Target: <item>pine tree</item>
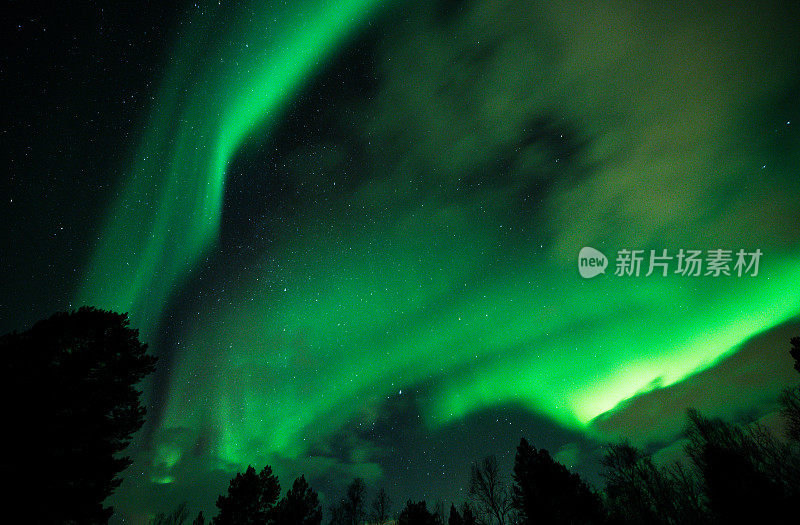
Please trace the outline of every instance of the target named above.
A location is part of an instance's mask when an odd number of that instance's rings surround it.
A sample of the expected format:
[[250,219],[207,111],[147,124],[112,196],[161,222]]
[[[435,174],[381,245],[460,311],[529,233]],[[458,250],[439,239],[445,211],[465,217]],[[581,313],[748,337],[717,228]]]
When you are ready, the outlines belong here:
[[416,503],[409,500],[406,505],[406,506],[400,514],[398,520],[398,525],[442,525],[438,518],[427,509],[426,501],[420,501]]
[[322,518],[322,512],[317,493],[310,487],[302,475],[294,481],[292,488],[288,491],[286,495],[277,505],[271,515],[271,519],[270,523],[276,525],[320,525]]
[[583,525],[600,523],[603,517],[602,506],[598,495],[590,489],[578,475],[570,472],[567,468],[554,460],[546,450],[536,450],[523,437],[517,449],[514,468],[513,503],[523,524],[536,523]]
[[449,514],[448,525],[464,525],[464,521],[462,516],[456,508],[454,504],[451,504],[450,512]]
[[[106,523],[114,510],[102,504],[122,482],[118,475],[131,464],[131,459],[121,455],[144,422],[145,410],[140,401],[141,393],[135,386],[154,369],[156,359],[146,354],[147,346],[139,341],[137,331],[130,328],[127,315],[86,307],[77,311],[56,314],[25,332],[8,334],[0,338],[4,379],[0,383],[0,394],[7,402],[6,422],[11,425],[5,435],[6,450],[11,451],[0,459],[0,468],[5,478],[14,482],[7,488],[6,497],[20,508],[36,508],[36,523]],[[40,504],[43,493],[48,500],[46,505]]]
[[264,525],[267,521],[280,493],[280,487],[277,477],[273,475],[272,469],[266,465],[258,475],[252,466],[248,466],[244,473],[239,473],[230,482],[227,495],[220,495],[217,500],[216,505],[219,509],[219,513],[212,522],[217,525]]

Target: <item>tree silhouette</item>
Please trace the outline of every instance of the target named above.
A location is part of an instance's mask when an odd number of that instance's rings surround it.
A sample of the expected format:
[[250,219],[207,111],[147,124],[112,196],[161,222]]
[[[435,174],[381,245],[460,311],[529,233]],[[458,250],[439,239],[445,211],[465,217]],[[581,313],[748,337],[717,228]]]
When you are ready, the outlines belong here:
[[462,506],[461,514],[463,525],[477,525],[477,520],[472,509],[472,506],[468,502],[464,502]]
[[513,503],[519,514],[521,522],[527,524],[539,523],[579,525],[601,523],[604,519],[602,506],[598,495],[590,489],[577,474],[571,472],[564,466],[554,461],[546,450],[536,450],[523,437],[517,449],[514,468]]
[[344,525],[345,521],[343,506],[340,504],[336,504],[329,507],[329,511],[331,515],[331,518],[328,525]]
[[[119,456],[144,421],[145,409],[140,403],[141,392],[134,387],[154,369],[155,358],[146,354],[147,346],[138,340],[138,332],[130,328],[127,315],[84,307],[76,311],[56,314],[36,324],[26,332],[8,334],[0,338],[0,351],[3,357],[2,395],[6,401],[9,427],[6,433],[6,453],[0,461],[0,469],[10,484],[5,495],[19,508],[36,509],[37,523],[106,523],[113,512],[112,507],[103,507],[103,501],[122,483],[118,475],[131,464],[131,458]],[[42,494],[47,496],[47,504],[42,504]]]
[[694,477],[678,463],[671,468],[656,466],[653,462],[651,456],[626,443],[608,446],[601,461],[603,468],[602,474],[606,481],[605,494],[613,523],[624,523],[630,525],[695,524],[706,522],[700,489]]
[[381,487],[376,494],[371,503],[370,518],[375,524],[383,524],[390,518],[391,500],[383,487]]
[[794,367],[800,373],[800,337],[793,337],[790,341],[792,347],[790,351],[790,355],[794,358],[795,362]]
[[359,525],[366,519],[366,487],[362,478],[355,478],[348,487],[345,496],[338,505],[331,507],[331,512],[332,516],[331,523],[335,525]]
[[409,500],[404,508],[401,512],[398,518],[398,525],[443,525],[436,515],[427,510],[426,501],[420,501],[416,503]]
[[435,517],[439,523],[444,524],[446,519],[445,512],[445,503],[441,500],[437,500],[432,510],[430,511]]
[[448,521],[448,525],[464,525],[464,521],[462,516],[456,508],[454,504],[451,504]]
[[780,397],[781,412],[786,424],[786,432],[789,438],[800,443],[800,387],[796,386],[784,389]]
[[451,504],[450,512],[448,521],[448,525],[477,525],[477,521],[471,507],[468,502],[464,502],[460,511],[456,508],[454,504]]
[[705,418],[696,411],[690,411],[687,452],[700,474],[710,510],[717,520],[724,523],[796,523],[796,515],[792,512],[800,499],[800,463],[797,456],[783,443],[778,442],[767,430],[758,425],[745,428],[718,420]]
[[[781,413],[786,423],[786,431],[789,438],[800,443],[800,386],[795,386],[784,389],[780,398],[781,409]],[[793,337],[790,341],[792,346],[790,353],[795,360],[794,368],[800,373],[800,337]]]
[[277,505],[271,513],[271,519],[270,523],[276,525],[320,525],[322,518],[322,512],[317,493],[310,487],[302,475],[294,481],[292,488],[288,491],[286,495]]
[[219,525],[264,525],[268,520],[280,493],[280,486],[277,477],[273,475],[271,467],[265,466],[258,475],[252,466],[248,466],[244,473],[239,473],[230,482],[227,495],[220,495],[217,500],[216,505],[219,509],[219,514],[214,518],[213,523]]
[[470,468],[470,475],[469,496],[483,515],[484,521],[491,522],[495,521],[500,525],[505,525],[512,507],[510,492],[503,482],[499,473],[496,458],[493,454],[485,458],[479,463],[473,463]]
[[350,521],[348,522],[354,525],[361,523],[364,519],[366,514],[366,488],[363,479],[356,477],[348,487],[345,502],[345,515]]

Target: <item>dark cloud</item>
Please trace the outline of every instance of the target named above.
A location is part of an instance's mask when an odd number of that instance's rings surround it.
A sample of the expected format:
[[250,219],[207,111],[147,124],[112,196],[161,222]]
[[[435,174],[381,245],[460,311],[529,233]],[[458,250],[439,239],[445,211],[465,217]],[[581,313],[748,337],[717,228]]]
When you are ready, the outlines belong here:
[[799,378],[793,367],[794,362],[789,353],[789,339],[800,332],[800,321],[794,320],[752,338],[714,365],[672,386],[661,388],[633,397],[610,412],[600,416],[592,422],[593,429],[608,439],[625,438],[640,446],[671,442],[681,434],[686,424],[686,413],[689,408],[694,408],[709,416],[747,422],[775,412],[779,392],[787,386],[796,384]]

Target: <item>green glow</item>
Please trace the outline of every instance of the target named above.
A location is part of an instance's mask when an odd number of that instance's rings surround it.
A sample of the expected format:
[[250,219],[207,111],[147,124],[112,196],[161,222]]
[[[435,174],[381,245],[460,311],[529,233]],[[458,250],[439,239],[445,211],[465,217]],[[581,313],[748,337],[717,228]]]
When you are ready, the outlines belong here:
[[[800,297],[785,292],[800,278],[798,257],[773,253],[762,262],[761,277],[723,278],[656,277],[580,279],[573,264],[531,259],[522,266],[495,263],[503,253],[495,225],[474,220],[478,210],[465,207],[427,212],[424,203],[415,210],[346,239],[347,251],[322,243],[328,232],[309,218],[305,244],[294,242],[277,251],[284,287],[264,286],[275,270],[270,263],[252,270],[226,311],[215,313],[215,324],[188,332],[190,352],[180,354],[164,419],[165,428],[201,429],[203,410],[209,410],[222,434],[220,444],[212,453],[226,464],[242,465],[255,459],[300,458],[307,453],[306,444],[320,441],[353,418],[369,420],[372,408],[408,385],[436,379],[423,413],[430,428],[440,427],[480,409],[518,402],[571,428],[589,431],[589,421],[639,392],[672,384],[710,365],[750,337],[800,313]],[[198,393],[215,402],[198,413],[187,400]]]
[[[524,101],[539,110],[556,106],[570,119],[597,125],[598,144],[586,164],[625,156],[582,186],[541,204],[540,214],[565,229],[548,249],[531,235],[515,242],[506,235],[504,210],[520,188],[475,189],[472,198],[410,189],[409,178],[441,177],[437,187],[456,188],[484,137],[470,137],[449,150],[421,139],[422,148],[436,151],[431,165],[454,163],[453,173],[408,174],[408,165],[367,173],[377,179],[338,197],[333,210],[316,210],[312,203],[298,212],[301,232],[277,231],[276,247],[258,264],[242,273],[240,286],[226,292],[225,303],[200,305],[202,324],[186,327],[169,374],[166,401],[154,436],[151,480],[170,484],[201,438],[211,468],[238,469],[245,465],[301,458],[351,420],[370,421],[380,403],[415,385],[426,385],[421,414],[429,428],[439,428],[488,407],[517,402],[565,426],[589,432],[591,420],[639,392],[673,384],[716,362],[750,337],[800,314],[800,299],[795,292],[800,273],[796,242],[766,235],[761,275],[756,278],[579,278],[574,262],[582,243],[619,248],[695,247],[708,235],[697,215],[680,216],[701,206],[726,209],[730,196],[714,185],[686,190],[691,197],[657,206],[672,178],[684,182],[685,173],[752,172],[752,166],[701,152],[677,165],[649,152],[643,167],[627,159],[628,141],[642,140],[649,150],[662,152],[660,120],[655,127],[647,113],[643,130],[624,114],[625,134],[608,123],[607,105],[618,100],[590,83],[572,107],[558,98],[573,94],[567,81],[551,97]],[[251,141],[268,132],[288,102],[331,52],[377,8],[377,0],[326,2],[306,0],[281,9],[258,5],[218,24],[210,13],[197,14],[176,52],[143,137],[102,232],[79,301],[129,313],[149,340],[172,294],[211,249],[217,237],[228,163]],[[746,240],[761,237],[749,217],[770,214],[744,205],[712,226],[728,231],[730,216],[755,229]],[[639,247],[602,222],[610,202],[629,213],[610,225],[625,230],[625,218],[640,221],[629,228]],[[410,116],[435,121],[440,135],[449,136],[453,118],[423,104]],[[492,136],[517,133],[513,119],[500,115],[508,130],[487,126]],[[687,231],[665,236],[667,220],[688,224]],[[799,193],[796,183],[767,188],[780,195]],[[619,203],[633,185],[644,187],[630,198],[646,204]],[[690,134],[673,140],[693,145],[704,141]],[[424,99],[424,80],[408,96]],[[681,132],[689,119],[677,103]],[[738,244],[726,236],[726,248],[755,248]],[[615,170],[627,176],[607,185]],[[506,53],[515,63],[527,53]]]
[[[159,92],[147,130],[131,163],[118,199],[113,205],[78,298],[79,302],[129,313],[145,338],[149,338],[171,294],[214,244],[218,231],[227,165],[253,131],[274,119],[300,86],[353,29],[359,26],[379,2],[375,0],[349,0],[332,3],[317,0],[294,1],[290,10],[258,2],[242,12],[242,20],[216,19],[213,12],[200,11],[192,20],[187,41],[181,44]],[[217,48],[210,49],[202,42],[218,42]]]
[[[639,393],[676,383],[716,362],[750,337],[797,315],[800,310],[800,298],[785,292],[787,284],[800,280],[800,265],[795,258],[768,264],[766,270],[779,279],[734,281],[734,286],[720,286],[726,283],[710,278],[695,282],[679,277],[643,281],[644,292],[651,298],[648,302],[635,302],[633,312],[610,317],[601,325],[593,325],[591,317],[585,319],[590,328],[575,343],[575,328],[561,334],[552,334],[493,365],[440,384],[430,412],[431,421],[436,424],[469,414],[477,408],[517,401],[554,418],[567,426],[586,428],[593,418],[614,408],[621,402]],[[637,281],[609,279],[607,283],[561,291],[568,303],[599,304],[610,294],[625,296]],[[553,388],[554,383],[544,378],[562,378],[561,388]],[[580,350],[596,348],[596,353]]]

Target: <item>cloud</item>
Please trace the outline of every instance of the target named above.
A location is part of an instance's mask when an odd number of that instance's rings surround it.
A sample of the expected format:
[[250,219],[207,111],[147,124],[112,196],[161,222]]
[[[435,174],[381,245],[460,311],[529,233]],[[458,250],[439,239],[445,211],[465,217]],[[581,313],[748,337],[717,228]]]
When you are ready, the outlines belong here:
[[581,462],[581,451],[580,446],[576,443],[567,443],[559,448],[553,455],[553,459],[571,469]]
[[596,418],[591,428],[607,439],[628,439],[638,446],[670,442],[678,437],[685,428],[687,408],[695,408],[708,416],[734,420],[751,421],[775,410],[778,395],[783,387],[798,383],[798,377],[789,354],[789,339],[800,332],[800,321],[795,320],[753,337],[730,355],[721,359],[717,364],[667,388],[659,388],[634,397],[615,409]]
[[[657,240],[671,245],[689,239],[707,242],[775,243],[784,249],[791,237],[787,224],[774,220],[751,222],[751,217],[794,217],[800,209],[787,183],[790,173],[760,170],[763,164],[775,164],[753,145],[763,131],[753,116],[793,88],[795,47],[783,39],[791,35],[790,19],[797,19],[796,9],[781,9],[772,4],[734,3],[714,11],[702,4],[687,5],[610,2],[588,6],[565,2],[536,3],[480,2],[448,24],[434,24],[431,12],[418,8],[383,41],[379,70],[382,87],[363,111],[374,118],[363,118],[362,136],[374,146],[375,162],[398,179],[409,177],[421,181],[425,188],[452,198],[475,170],[482,170],[484,188],[501,179],[505,185],[496,198],[505,199],[522,188],[548,179],[555,191],[540,196],[548,221],[542,228],[553,235],[552,257],[569,258],[586,242],[647,244]],[[525,144],[526,127],[533,121],[540,129],[547,118],[566,144],[561,152],[545,139]],[[491,161],[502,159],[508,172],[503,178]],[[558,171],[541,161],[561,161]]]
[[[785,218],[800,216],[795,152],[759,138],[774,114],[754,116],[791,90],[797,41],[781,39],[793,32],[796,15],[760,3],[731,6],[609,3],[595,4],[475,2],[445,18],[424,2],[390,13],[367,50],[372,68],[348,84],[347,74],[364,56],[340,65],[339,76],[323,76],[261,152],[243,154],[230,181],[226,219],[259,226],[227,230],[226,246],[255,244],[257,255],[231,263],[225,251],[210,263],[190,317],[177,330],[184,345],[175,354],[159,424],[169,446],[179,434],[182,450],[200,441],[210,464],[242,465],[252,460],[283,462],[318,473],[387,473],[387,443],[361,435],[353,426],[381,420],[384,399],[412,385],[426,384],[417,410],[400,411],[417,426],[401,425],[424,451],[429,437],[468,421],[474,440],[492,440],[478,415],[511,407],[569,428],[553,448],[566,461],[582,461],[573,436],[601,412],[589,430],[642,443],[670,441],[679,431],[686,405],[719,415],[767,405],[787,376],[767,346],[744,345],[739,352],[715,361],[748,338],[796,314],[800,306],[788,290],[797,278],[796,225]],[[622,280],[606,275],[584,283],[575,272],[575,256],[586,244],[599,249],[761,247],[769,256],[761,280]],[[414,485],[444,474],[412,456],[396,473],[415,465]],[[353,98],[347,90],[369,77],[369,92]],[[789,143],[795,128],[783,127],[772,134]],[[545,425],[530,425],[530,432],[546,434]]]

